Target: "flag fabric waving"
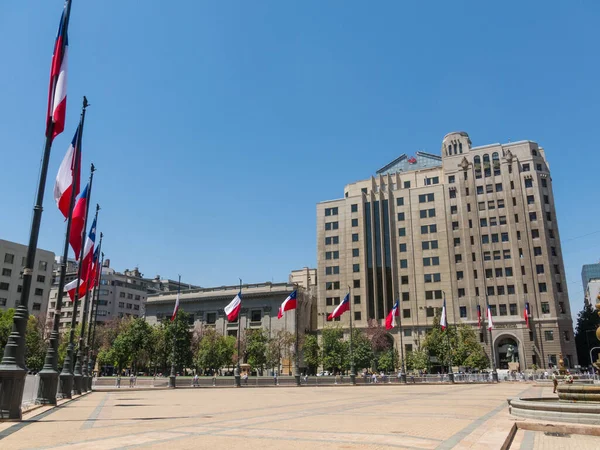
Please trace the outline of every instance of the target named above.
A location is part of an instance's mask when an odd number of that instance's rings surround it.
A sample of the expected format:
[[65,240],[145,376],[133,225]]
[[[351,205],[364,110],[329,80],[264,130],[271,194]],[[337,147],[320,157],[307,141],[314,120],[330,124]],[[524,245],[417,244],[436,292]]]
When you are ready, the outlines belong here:
[[293,310],[297,308],[297,292],[295,289],[283,302],[280,307],[278,313],[278,319],[282,319],[284,311]]
[[[92,276],[90,270],[93,265],[93,260],[95,255],[94,248],[96,232],[96,217],[92,224],[83,249],[82,255],[79,259],[81,278],[79,282],[80,289],[77,297],[81,298],[86,295],[88,289],[90,276]],[[77,289],[77,278],[65,286],[65,287],[72,301],[75,299],[75,292]]]
[[88,200],[88,185],[86,185],[79,197],[73,209],[71,227],[69,238],[70,244],[77,258],[79,258],[82,244],[82,233],[85,221],[85,218]]
[[524,318],[526,323],[526,327],[529,328],[530,324],[530,309],[529,302],[527,302],[525,303],[524,314]]
[[349,295],[351,294],[347,293],[343,300],[334,310],[328,317],[327,320],[329,321],[341,316],[343,313],[350,310],[350,306]]
[[173,313],[170,320],[173,321],[175,320],[179,308],[180,300],[180,293],[178,289],[176,300]]
[[442,313],[441,311],[440,325],[443,331],[444,330],[447,328],[447,321],[446,302],[444,298],[443,304]]
[[80,169],[81,163],[80,144],[79,146],[80,138],[81,122],[76,131],[72,141],[62,162],[57,175],[54,190],[54,198],[59,209],[65,218],[69,217],[70,211],[69,210],[72,190],[77,196],[80,191]]
[[396,325],[396,321],[395,318],[399,316],[399,300],[396,300],[396,301],[392,309],[388,314],[386,318],[385,326],[387,330],[393,329]]
[[487,316],[488,326],[488,330],[492,330],[493,328],[493,322],[491,308],[489,304],[488,303],[487,310]]
[[238,318],[239,313],[241,309],[241,305],[242,295],[240,291],[234,298],[224,309],[227,316],[227,320],[230,322],[235,322]]
[[[65,123],[67,96],[68,30],[68,25],[70,13],[71,0],[66,0],[61,18],[55,43],[51,66],[48,100],[48,105],[46,125],[46,136],[52,139],[64,130]],[[49,136],[52,122],[54,125],[52,128],[52,135]]]
[[478,328],[481,328],[482,322],[481,309],[480,305],[477,305],[477,310],[478,324]]

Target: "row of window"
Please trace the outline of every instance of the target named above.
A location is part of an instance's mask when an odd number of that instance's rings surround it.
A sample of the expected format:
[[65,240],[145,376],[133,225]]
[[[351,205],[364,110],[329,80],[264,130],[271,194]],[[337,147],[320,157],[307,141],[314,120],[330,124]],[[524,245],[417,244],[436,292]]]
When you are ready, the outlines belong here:
[[[10,277],[12,274],[12,269],[7,268],[3,268],[2,271],[2,276],[5,276]],[[46,277],[43,275],[37,275],[37,282],[39,282],[44,283]]]
[[139,304],[136,304],[134,305],[130,303],[125,304],[125,302],[119,302],[118,305],[120,308],[124,308],[129,309],[139,310],[140,308]]
[[[15,254],[5,253],[4,258],[4,263],[9,264],[14,264]],[[38,270],[46,272],[49,264],[45,261],[39,261],[38,264]],[[26,257],[22,257],[22,266],[24,267],[26,264]]]
[[[8,291],[10,288],[10,283],[2,282],[0,282],[0,290]],[[34,295],[39,296],[43,296],[43,289],[41,288],[35,288],[34,291]],[[22,291],[22,287],[20,284],[17,289],[17,293]]]
[[503,242],[509,242],[509,236],[508,232],[503,232],[499,234],[495,233],[488,235],[487,234],[481,235],[481,238],[482,244],[489,244],[490,242],[494,243]]
[[326,208],[325,211],[325,216],[339,215],[338,214],[338,208],[336,207],[332,207],[334,208]]
[[[134,298],[133,294],[129,293],[126,294],[125,292],[120,292],[120,298],[134,299]],[[140,300],[141,298],[141,296],[139,295],[135,295],[135,300]]]

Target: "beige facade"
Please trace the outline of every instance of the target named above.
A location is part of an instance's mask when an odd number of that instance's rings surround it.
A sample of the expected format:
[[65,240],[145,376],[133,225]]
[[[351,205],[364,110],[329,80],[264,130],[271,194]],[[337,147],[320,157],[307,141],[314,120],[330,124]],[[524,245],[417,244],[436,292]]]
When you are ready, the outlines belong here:
[[[347,185],[342,199],[317,204],[318,328],[325,326],[324,318],[350,289],[354,325],[366,328],[368,319],[375,319],[381,323],[399,297],[404,349],[411,352],[433,323],[434,317],[446,298],[449,324],[462,323],[478,328],[478,305],[484,318],[487,302],[491,306],[495,326],[491,334],[498,368],[507,368],[506,350],[510,344],[517,349],[521,368],[544,367],[557,362],[561,353],[570,366],[577,364],[571,317],[549,167],[542,148],[530,141],[472,147],[469,136],[462,131],[443,137],[441,156],[418,152],[413,158],[403,155],[378,171],[375,177]],[[480,341],[490,355],[490,335],[484,325],[480,329]],[[526,328],[523,313],[526,302],[530,305],[533,327]],[[346,327],[350,321],[347,313],[339,321]],[[392,333],[399,340],[398,329]]]
[[[0,309],[15,308],[21,295],[22,285],[22,278],[21,273],[25,265],[28,246],[0,239]],[[31,314],[43,319],[46,314],[52,278],[52,272],[55,254],[49,251],[37,249],[35,261],[28,308]]]

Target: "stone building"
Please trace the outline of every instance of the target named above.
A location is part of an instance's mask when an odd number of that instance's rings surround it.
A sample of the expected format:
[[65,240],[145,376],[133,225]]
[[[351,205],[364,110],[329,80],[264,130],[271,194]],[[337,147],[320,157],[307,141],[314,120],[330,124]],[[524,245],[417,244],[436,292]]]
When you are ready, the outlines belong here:
[[[22,271],[25,265],[28,246],[0,239],[0,309],[15,308],[17,303],[20,298],[22,289]],[[37,248],[29,301],[28,306],[30,314],[43,319],[46,314],[52,279],[52,271],[55,256],[53,252]]]
[[[489,356],[493,345],[498,368],[507,368],[507,347],[514,346],[522,369],[557,364],[561,352],[567,365],[577,365],[571,316],[549,166],[543,148],[531,141],[473,147],[467,133],[457,132],[444,136],[440,156],[418,151],[415,156],[402,155],[379,170],[374,177],[346,185],[342,199],[317,204],[318,328],[325,326],[325,317],[346,294],[350,286],[354,326],[366,327],[369,318],[382,322],[399,297],[404,350],[410,352],[417,347],[446,298],[449,324],[462,323],[478,329],[481,342]],[[495,326],[490,336],[485,327],[478,328],[477,306],[485,314],[487,302],[491,308]],[[526,328],[523,313],[527,301],[534,319],[530,328]],[[343,326],[348,326],[349,318],[347,313],[339,320]],[[392,332],[397,342],[399,330]]]

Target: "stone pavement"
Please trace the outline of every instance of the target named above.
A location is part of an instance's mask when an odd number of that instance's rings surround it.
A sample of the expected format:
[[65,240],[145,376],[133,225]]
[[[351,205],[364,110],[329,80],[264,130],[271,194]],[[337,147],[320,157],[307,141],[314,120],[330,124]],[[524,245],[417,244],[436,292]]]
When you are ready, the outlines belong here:
[[[321,449],[378,449],[395,448],[418,449],[496,449],[501,447],[515,419],[508,415],[507,398],[518,396],[551,395],[551,390],[525,383],[502,383],[494,384],[365,386],[240,389],[188,389],[141,391],[124,388],[117,392],[94,392],[57,408],[37,410],[24,422],[18,424],[0,423],[0,449],[118,449],[141,448],[213,449],[228,448],[263,449],[304,449],[317,446]],[[518,435],[510,448],[520,448],[524,438]]]

